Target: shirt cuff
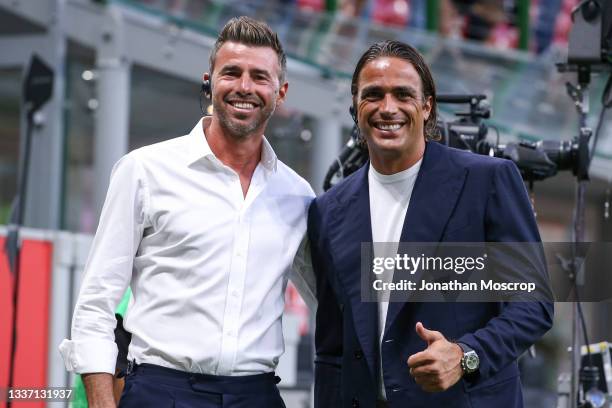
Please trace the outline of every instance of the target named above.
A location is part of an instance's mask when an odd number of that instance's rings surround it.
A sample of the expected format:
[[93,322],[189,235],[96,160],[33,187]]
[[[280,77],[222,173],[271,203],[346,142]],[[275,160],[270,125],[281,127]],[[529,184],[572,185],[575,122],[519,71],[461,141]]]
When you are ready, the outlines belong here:
[[67,370],[73,372],[80,374],[91,373],[109,373],[114,376],[118,350],[115,342],[104,340],[93,340],[79,341],[64,339],[60,345],[59,350],[62,356]]

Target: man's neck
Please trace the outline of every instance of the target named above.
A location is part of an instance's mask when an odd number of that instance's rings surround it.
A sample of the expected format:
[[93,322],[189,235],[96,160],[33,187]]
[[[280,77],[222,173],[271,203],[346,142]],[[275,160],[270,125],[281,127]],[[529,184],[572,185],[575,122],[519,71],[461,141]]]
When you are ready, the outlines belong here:
[[263,142],[263,133],[256,134],[240,139],[228,134],[219,124],[215,117],[207,124],[203,121],[204,131],[208,143],[213,153],[221,162],[234,170],[242,177],[246,177],[250,179],[261,158]]
[[210,148],[214,155],[224,164],[232,169],[238,174],[243,194],[246,197],[255,170],[261,159],[263,140],[263,132],[256,132],[241,139],[232,136],[220,126],[217,119],[214,116],[210,122],[203,121],[204,133]]
[[378,173],[385,175],[392,175],[408,169],[417,163],[423,157],[425,149],[425,141],[422,145],[420,144],[412,150],[408,152],[402,152],[405,154],[399,154],[392,152],[387,155],[379,155],[371,154],[370,157],[371,164]]

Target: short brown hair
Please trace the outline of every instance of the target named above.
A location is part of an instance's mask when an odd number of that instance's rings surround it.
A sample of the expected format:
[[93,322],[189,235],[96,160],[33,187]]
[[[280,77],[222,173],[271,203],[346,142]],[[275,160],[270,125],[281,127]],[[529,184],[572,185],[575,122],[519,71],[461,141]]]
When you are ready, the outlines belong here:
[[280,70],[279,77],[279,81],[282,86],[286,76],[286,56],[277,35],[266,23],[244,16],[239,16],[231,19],[222,29],[215,43],[209,59],[209,65],[211,76],[214,69],[216,55],[219,49],[227,42],[234,42],[246,45],[252,46],[271,47],[276,53],[278,58]]
[[432,74],[422,55],[413,47],[408,44],[398,41],[382,41],[374,44],[362,55],[357,64],[352,77],[351,88],[351,93],[354,99],[358,93],[359,75],[366,64],[380,57],[393,57],[402,59],[410,63],[416,70],[421,80],[423,96],[424,101],[431,96],[431,112],[424,124],[424,132],[426,137],[433,140],[439,140],[439,133],[437,127],[437,112],[436,89]]

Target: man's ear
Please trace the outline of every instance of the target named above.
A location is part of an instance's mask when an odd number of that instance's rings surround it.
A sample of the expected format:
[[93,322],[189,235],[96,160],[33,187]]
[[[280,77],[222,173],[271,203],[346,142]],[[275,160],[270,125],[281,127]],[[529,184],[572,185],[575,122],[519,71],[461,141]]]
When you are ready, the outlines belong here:
[[202,92],[206,98],[211,99],[212,91],[212,86],[209,72],[205,72],[202,77],[202,81],[201,90]]
[[425,122],[429,117],[431,112],[432,106],[432,97],[430,96],[428,96],[425,100],[422,106],[422,109]]
[[284,82],[280,87],[278,91],[278,97],[276,101],[276,107],[279,107],[284,102],[288,88],[288,82]]

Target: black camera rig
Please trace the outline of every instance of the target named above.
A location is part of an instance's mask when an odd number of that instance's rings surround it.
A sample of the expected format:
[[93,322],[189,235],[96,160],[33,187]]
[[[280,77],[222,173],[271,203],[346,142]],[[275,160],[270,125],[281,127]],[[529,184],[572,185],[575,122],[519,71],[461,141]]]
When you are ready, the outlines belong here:
[[[487,139],[489,127],[484,120],[491,118],[491,110],[485,95],[451,95],[439,94],[436,102],[443,104],[469,104],[469,112],[455,112],[457,119],[453,121],[439,121],[437,125],[440,138],[436,141],[448,146],[481,154],[509,159],[516,163],[524,180],[531,183],[554,176],[561,170],[570,170],[577,176],[582,173],[588,164],[588,146],[580,142],[581,138],[577,137],[570,141],[546,140],[535,142],[525,141],[500,144],[498,139],[494,144]],[[344,148],[330,167],[324,181],[324,190],[328,190],[332,186],[358,169],[366,163],[369,157],[365,143],[361,138],[356,124],[351,131],[351,136]]]

